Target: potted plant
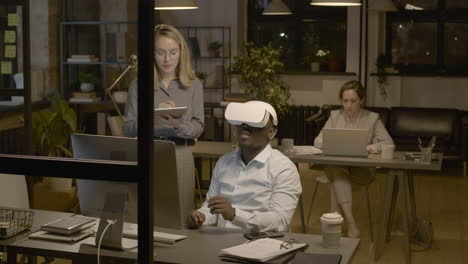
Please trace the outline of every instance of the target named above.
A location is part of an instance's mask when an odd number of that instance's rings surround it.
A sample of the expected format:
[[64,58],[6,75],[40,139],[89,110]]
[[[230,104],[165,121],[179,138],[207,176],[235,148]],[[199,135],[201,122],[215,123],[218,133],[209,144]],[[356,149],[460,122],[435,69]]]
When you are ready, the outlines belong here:
[[319,49],[314,54],[304,57],[304,62],[308,65],[310,65],[310,68],[312,72],[319,72],[320,70],[320,66],[326,63],[330,51],[325,49]]
[[320,71],[321,64],[325,64],[327,59],[330,52],[328,49],[321,47],[320,42],[320,37],[316,34],[308,33],[304,35],[303,40],[304,46],[303,51],[305,56],[304,56],[303,60],[305,64],[310,65],[311,72],[316,72]]
[[208,76],[208,74],[204,72],[196,72],[195,74],[197,77],[202,83],[205,88],[206,85],[206,80]]
[[[111,92],[114,99],[117,103],[125,103],[127,99],[128,95],[128,89],[132,81],[134,81],[137,77],[137,73],[136,68],[133,68],[128,70],[128,72],[124,75],[120,79],[115,86],[115,91]],[[114,71],[113,70],[110,74],[110,79],[113,81],[110,83],[114,83],[120,75],[122,73],[118,73]]]
[[231,73],[240,74],[240,80],[244,87],[244,92],[252,99],[264,101],[270,103],[280,115],[287,111],[287,102],[290,97],[290,91],[281,78],[280,74],[284,69],[284,64],[279,60],[282,53],[282,49],[274,48],[271,44],[259,46],[251,42],[245,43],[245,51],[244,55],[234,57],[234,62]]
[[387,80],[386,63],[386,59],[385,55],[381,54],[377,57],[376,64],[375,63],[376,67],[377,72],[376,72],[378,88],[379,88],[380,94],[385,101],[387,97],[387,95],[386,86],[389,85],[388,78]]
[[78,78],[78,79],[80,83],[80,90],[83,92],[90,92],[94,90],[94,86],[98,83],[99,80],[95,74],[90,72],[80,72]]
[[[74,110],[69,105],[67,101],[62,99],[58,95],[48,96],[51,103],[51,108],[38,112],[34,112],[32,116],[32,145],[34,153],[38,155],[58,157],[72,157],[73,155],[70,149],[70,140],[71,134],[77,131],[77,116]],[[67,187],[71,187],[72,179],[53,178],[49,180],[49,185],[54,189],[66,189]],[[53,188],[56,186],[61,186],[57,188]]]
[[211,56],[215,57],[219,57],[220,55],[220,48],[224,45],[218,41],[213,41],[209,43],[208,47],[208,51],[209,51]]

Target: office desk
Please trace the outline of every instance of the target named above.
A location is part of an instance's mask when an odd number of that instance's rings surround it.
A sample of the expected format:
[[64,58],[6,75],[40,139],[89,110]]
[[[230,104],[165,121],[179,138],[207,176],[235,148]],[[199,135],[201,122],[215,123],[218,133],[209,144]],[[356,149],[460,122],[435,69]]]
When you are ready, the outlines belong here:
[[[162,245],[155,246],[155,261],[167,263],[227,263],[220,260],[218,256],[221,249],[237,245],[245,242],[242,230],[232,229],[225,229],[214,227],[204,227],[197,230],[177,230],[162,228],[156,230],[170,233],[188,235],[187,239],[178,242],[174,245]],[[23,237],[7,246],[9,264],[16,263],[16,254],[20,253],[25,254],[48,256],[71,259],[79,263],[94,263],[96,259],[96,248],[85,243],[94,241],[94,237],[86,239],[80,242],[72,244],[52,242],[48,241],[30,239]],[[342,263],[348,263],[359,242],[359,239],[351,238],[342,238],[340,249],[326,249],[321,246],[321,236],[317,235],[311,235],[287,233],[283,239],[295,238],[298,242],[304,242],[310,244],[305,252],[314,253],[319,253],[342,254]],[[118,260],[118,263],[134,263],[136,256],[136,250],[128,251],[117,251],[101,249],[102,257]],[[47,212],[42,212],[35,217],[34,222],[38,222],[45,223],[44,218],[51,220]],[[70,214],[57,215],[57,213],[53,213],[55,217],[60,218]]]
[[[441,168],[443,155],[435,152],[432,163],[424,163],[407,160],[404,160],[404,152],[395,152],[395,158],[392,160],[384,160],[380,158],[380,154],[369,155],[368,157],[350,157],[315,155],[286,155],[296,164],[300,162],[328,165],[365,167],[377,167],[389,169],[386,181],[386,187],[381,217],[380,225],[375,242],[375,258],[376,260],[382,255],[385,237],[389,237],[396,199],[399,191],[402,195],[401,204],[403,209],[402,218],[405,235],[405,257],[406,263],[411,263],[409,228],[410,219],[408,212],[410,208],[413,221],[416,217],[416,208],[414,196],[414,188],[413,171],[424,170],[439,171]],[[198,141],[192,148],[193,157],[212,158],[218,158],[223,154],[233,150],[231,142],[218,142]],[[300,201],[301,219],[304,232],[305,231],[304,214],[302,206],[302,201]],[[408,202],[407,189],[409,193],[410,202]]]

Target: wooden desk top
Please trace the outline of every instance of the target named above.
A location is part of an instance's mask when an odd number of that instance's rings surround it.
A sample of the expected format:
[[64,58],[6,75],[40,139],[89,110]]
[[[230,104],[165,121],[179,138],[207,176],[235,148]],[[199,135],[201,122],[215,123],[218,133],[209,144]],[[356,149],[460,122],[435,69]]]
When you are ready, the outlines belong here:
[[[434,153],[434,159],[430,164],[404,159],[404,152],[395,152],[395,158],[392,160],[385,160],[380,158],[380,154],[371,154],[367,157],[353,157],[318,155],[287,155],[293,162],[297,163],[301,162],[308,163],[313,163],[329,165],[351,166],[368,167],[377,167],[395,169],[426,170],[432,170],[436,171],[441,169],[443,157],[443,153]],[[219,158],[224,154],[234,150],[230,142],[197,141],[197,143],[191,147],[194,157],[207,158]]]
[[[156,228],[155,230],[169,233],[185,235],[189,237],[172,245],[156,245],[154,249],[156,261],[168,263],[225,263],[218,256],[221,249],[237,245],[246,241],[242,234],[246,231],[238,229],[229,229],[208,226],[195,230],[190,230],[186,229],[178,230],[162,228]],[[94,236],[77,243],[71,244],[50,241],[29,239],[26,236],[10,244],[8,247],[19,253],[57,257],[78,260],[78,263],[84,263],[83,260],[95,260],[97,251],[96,247],[86,244],[95,239]],[[342,263],[348,263],[358,245],[360,240],[355,238],[342,238],[340,248],[336,249],[326,249],[321,244],[321,235],[286,233],[282,240],[294,238],[299,242],[305,242],[309,245],[305,252],[312,253],[319,253],[342,254]],[[122,259],[124,263],[136,258],[136,250],[126,251],[118,251],[101,249],[102,256],[108,256]],[[38,211],[39,212],[34,219],[34,227],[39,223],[43,223],[69,215],[65,213]]]

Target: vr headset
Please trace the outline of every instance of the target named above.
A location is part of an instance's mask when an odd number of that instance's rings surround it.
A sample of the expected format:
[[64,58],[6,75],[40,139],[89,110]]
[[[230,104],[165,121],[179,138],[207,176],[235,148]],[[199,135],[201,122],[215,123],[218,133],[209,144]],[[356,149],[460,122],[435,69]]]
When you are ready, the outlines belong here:
[[238,126],[245,124],[252,127],[258,128],[262,128],[266,126],[271,115],[274,125],[277,126],[278,122],[276,112],[273,107],[269,104],[261,101],[250,101],[245,103],[235,103],[235,102],[228,104],[228,105],[225,111],[225,117],[228,122],[233,125]]

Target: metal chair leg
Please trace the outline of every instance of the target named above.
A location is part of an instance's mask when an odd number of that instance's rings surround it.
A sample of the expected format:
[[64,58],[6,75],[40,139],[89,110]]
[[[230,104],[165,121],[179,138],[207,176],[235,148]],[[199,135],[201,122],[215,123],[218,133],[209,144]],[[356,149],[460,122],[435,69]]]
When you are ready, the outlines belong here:
[[310,219],[312,210],[316,195],[319,182],[317,180],[316,182],[313,193],[311,201],[309,208],[308,213],[306,224],[307,226],[309,223]]
[[468,168],[468,161],[464,161],[463,165],[464,163],[464,168],[463,175],[466,176],[467,176]]
[[302,233],[306,234],[306,227],[304,211],[303,201],[302,194],[301,194],[299,198],[299,203],[300,215],[302,227]]
[[202,196],[201,191],[201,184],[199,175],[197,170],[195,167],[195,175],[197,187],[199,197],[201,205],[202,204],[203,204]]

